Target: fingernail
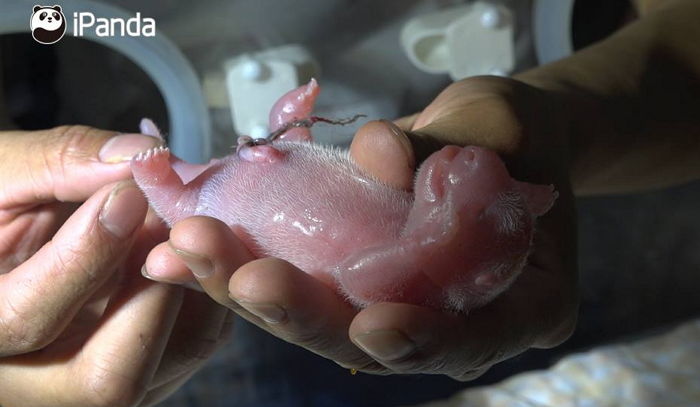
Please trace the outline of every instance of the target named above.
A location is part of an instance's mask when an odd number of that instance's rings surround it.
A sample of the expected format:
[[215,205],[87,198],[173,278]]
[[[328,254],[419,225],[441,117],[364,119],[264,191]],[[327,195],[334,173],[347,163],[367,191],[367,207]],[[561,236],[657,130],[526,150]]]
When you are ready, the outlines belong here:
[[413,148],[410,141],[404,131],[399,128],[396,124],[388,120],[381,119],[380,121],[388,126],[392,133],[392,138],[400,147],[404,152],[404,157],[405,157],[407,166],[411,168],[415,168],[415,157]]
[[180,285],[184,286],[183,287],[196,291],[204,293],[205,291],[202,287],[198,282],[188,282]]
[[158,283],[175,284],[179,284],[178,282],[170,281],[167,279],[161,278],[157,278],[149,274],[149,273],[145,264],[144,264],[141,269],[141,273],[143,277],[150,280]]
[[283,308],[273,304],[267,304],[253,303],[234,299],[237,303],[249,312],[269,323],[276,324],[283,322],[287,317],[287,313]]
[[397,360],[406,357],[415,351],[415,344],[401,332],[394,330],[385,330],[381,331],[373,331],[358,335],[353,338],[353,342],[365,352],[378,359],[389,361]]
[[145,264],[144,264],[141,269],[142,276],[154,282],[181,286],[195,291],[204,292],[203,288],[196,282],[188,282],[184,283],[180,281],[171,280],[169,279],[160,277],[156,278],[149,274]]
[[230,309],[237,312],[241,311],[245,309],[236,301],[239,301],[235,299],[229,291],[228,297],[232,301],[226,306]]
[[213,274],[214,270],[213,262],[209,259],[207,257],[185,251],[171,246],[175,253],[182,258],[185,263],[195,276],[199,278],[208,278]]
[[143,277],[147,278],[147,279],[155,281],[152,277],[152,276],[149,275],[145,264],[144,264],[141,269],[141,273]]
[[106,163],[115,163],[127,161],[137,154],[147,150],[161,145],[162,141],[154,137],[138,134],[122,134],[110,138],[102,147],[98,156],[101,162]]
[[[99,215],[98,219],[105,229],[118,238],[125,238],[131,235],[144,221],[147,207],[143,194],[132,181],[124,181],[115,186],[107,199]],[[139,204],[142,206],[141,210],[137,209]]]

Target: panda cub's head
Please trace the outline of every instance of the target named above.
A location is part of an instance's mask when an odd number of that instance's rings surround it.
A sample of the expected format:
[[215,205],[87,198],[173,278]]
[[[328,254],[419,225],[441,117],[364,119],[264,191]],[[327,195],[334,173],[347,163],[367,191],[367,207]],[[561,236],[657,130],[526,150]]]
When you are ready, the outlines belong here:
[[61,39],[65,33],[66,27],[65,17],[62,12],[61,7],[57,5],[51,6],[34,5],[33,9],[33,13],[31,17],[30,24],[33,38],[38,42],[44,44],[51,44],[55,43]]

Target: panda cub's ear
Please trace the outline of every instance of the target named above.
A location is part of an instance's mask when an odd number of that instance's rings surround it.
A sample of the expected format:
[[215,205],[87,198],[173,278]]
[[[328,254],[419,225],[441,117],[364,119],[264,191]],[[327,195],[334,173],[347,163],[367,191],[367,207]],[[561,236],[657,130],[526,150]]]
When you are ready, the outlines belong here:
[[54,10],[60,13],[61,11],[61,7],[59,5],[55,5],[51,8]]
[[39,5],[35,5],[33,8],[33,12],[35,13],[40,9],[43,7]]

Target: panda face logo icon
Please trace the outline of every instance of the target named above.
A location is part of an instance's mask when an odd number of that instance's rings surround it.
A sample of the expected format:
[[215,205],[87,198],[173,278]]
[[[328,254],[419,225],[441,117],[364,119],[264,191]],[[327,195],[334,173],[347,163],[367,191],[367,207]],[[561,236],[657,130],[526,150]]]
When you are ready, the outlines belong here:
[[66,29],[66,21],[60,5],[48,6],[34,5],[30,23],[33,38],[38,42],[42,44],[52,44],[57,42],[64,36]]

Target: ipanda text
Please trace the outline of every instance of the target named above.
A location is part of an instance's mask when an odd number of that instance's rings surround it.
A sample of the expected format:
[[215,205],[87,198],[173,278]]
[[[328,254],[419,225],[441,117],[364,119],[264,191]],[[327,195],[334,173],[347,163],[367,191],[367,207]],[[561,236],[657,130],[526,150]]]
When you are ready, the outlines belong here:
[[83,36],[86,29],[94,29],[96,35],[100,37],[115,36],[127,36],[136,37],[140,36],[151,37],[155,36],[156,30],[156,23],[153,18],[145,17],[143,19],[138,11],[134,17],[128,19],[118,18],[112,18],[96,17],[92,12],[73,12],[73,35],[77,37]]

